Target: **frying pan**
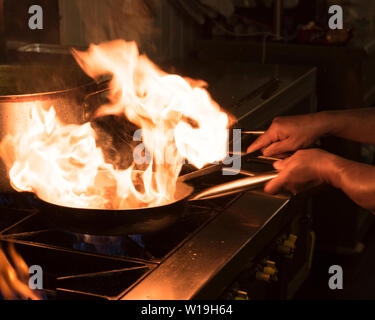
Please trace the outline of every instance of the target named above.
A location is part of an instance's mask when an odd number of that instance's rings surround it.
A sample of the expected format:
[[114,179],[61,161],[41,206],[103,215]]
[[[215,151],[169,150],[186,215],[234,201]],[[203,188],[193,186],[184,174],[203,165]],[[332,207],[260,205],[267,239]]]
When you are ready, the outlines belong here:
[[50,203],[42,199],[38,198],[41,206],[41,212],[58,227],[68,231],[85,234],[98,235],[111,235],[142,234],[155,232],[165,228],[176,222],[184,212],[188,202],[214,198],[244,191],[260,187],[270,180],[276,177],[277,172],[270,172],[264,174],[242,178],[234,181],[218,185],[198,193],[194,191],[193,187],[181,181],[177,182],[177,186],[175,196],[175,201],[165,205],[143,208],[111,210],[102,209],[76,208],[68,207]]

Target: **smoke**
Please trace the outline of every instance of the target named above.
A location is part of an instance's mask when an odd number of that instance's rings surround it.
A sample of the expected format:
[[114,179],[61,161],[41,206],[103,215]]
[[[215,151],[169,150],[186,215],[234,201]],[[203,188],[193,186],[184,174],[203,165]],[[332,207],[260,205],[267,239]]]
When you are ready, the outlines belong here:
[[84,28],[84,37],[87,44],[95,43],[96,44],[106,41],[116,39],[124,39],[128,41],[136,41],[140,47],[149,46],[152,39],[158,32],[154,22],[161,0],[75,0]]

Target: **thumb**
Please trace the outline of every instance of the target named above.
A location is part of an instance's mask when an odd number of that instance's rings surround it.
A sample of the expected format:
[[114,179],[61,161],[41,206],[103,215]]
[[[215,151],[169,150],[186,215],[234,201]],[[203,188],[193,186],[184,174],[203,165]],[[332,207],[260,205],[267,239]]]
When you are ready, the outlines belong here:
[[283,177],[279,175],[279,176],[268,182],[265,186],[264,191],[267,193],[271,194],[275,194],[281,190],[283,185],[285,182]]
[[276,160],[273,164],[273,166],[276,170],[280,171],[284,169],[285,165],[285,160],[279,160],[277,162]]

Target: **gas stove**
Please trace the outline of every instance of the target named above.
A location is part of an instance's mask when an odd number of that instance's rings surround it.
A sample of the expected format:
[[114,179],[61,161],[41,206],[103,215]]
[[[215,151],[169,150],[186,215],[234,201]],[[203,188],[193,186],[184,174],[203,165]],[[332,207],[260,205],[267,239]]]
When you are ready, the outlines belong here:
[[[189,205],[184,215],[177,223],[162,231],[152,234],[127,235],[116,237],[76,234],[55,228],[52,221],[46,221],[45,215],[41,216],[33,198],[15,193],[3,194],[1,198],[1,208],[2,214],[0,234],[1,247],[5,248],[12,243],[28,265],[40,265],[43,271],[43,297],[47,299],[158,299],[199,299],[229,297],[234,294],[230,289],[237,277],[248,267],[259,279],[261,270],[256,270],[263,262],[259,260],[254,268],[251,262],[272,243],[273,246],[282,245],[282,241],[288,234],[279,234],[297,217],[308,223],[308,212],[305,206],[296,206],[297,200],[287,195],[269,196],[258,190],[237,195],[202,201],[197,204]],[[221,172],[217,172],[200,178],[192,182],[195,187],[205,187],[220,179]],[[254,162],[246,165],[253,172],[261,172],[265,170],[266,164]],[[246,292],[247,288],[240,288],[236,291]],[[302,242],[305,235],[301,235]]]
[[[259,190],[248,192],[189,204],[180,220],[168,228],[152,234],[137,234],[112,237],[78,234],[59,229],[41,213],[41,209],[31,194],[5,193],[0,195],[0,244],[5,250],[11,242],[28,265],[40,265],[43,271],[43,281],[42,298],[47,299],[120,299],[128,300],[149,299],[242,299],[291,298],[308,273],[311,261],[314,238],[311,228],[309,196],[268,195]],[[221,66],[220,76],[207,64],[194,67],[213,89],[212,94],[215,100],[238,119],[237,126],[254,130],[265,129],[274,116],[293,113],[304,113],[315,110],[315,70],[304,67],[284,67],[248,64],[243,66],[234,63]],[[223,182],[224,176],[218,171],[190,181],[197,190]],[[242,169],[252,172],[259,173],[272,170],[270,164],[253,160],[242,163]],[[246,148],[248,142],[244,136],[242,148]],[[225,176],[225,179],[236,179],[242,176]],[[194,77],[198,76],[181,70],[185,74]]]

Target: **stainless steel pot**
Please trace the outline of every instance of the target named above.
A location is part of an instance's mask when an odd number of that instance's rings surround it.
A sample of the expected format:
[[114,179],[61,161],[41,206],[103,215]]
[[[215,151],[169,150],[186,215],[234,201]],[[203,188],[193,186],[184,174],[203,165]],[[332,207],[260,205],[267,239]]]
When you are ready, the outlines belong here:
[[[0,141],[8,134],[14,134],[23,129],[30,118],[30,109],[37,104],[48,110],[52,105],[55,109],[58,117],[65,123],[82,123],[88,120],[91,112],[99,105],[99,97],[93,94],[103,89],[106,86],[106,82],[99,84],[84,74],[84,72],[75,64],[51,66],[52,65],[0,65]],[[12,190],[10,186],[7,171],[2,160],[0,160],[0,192]]]

